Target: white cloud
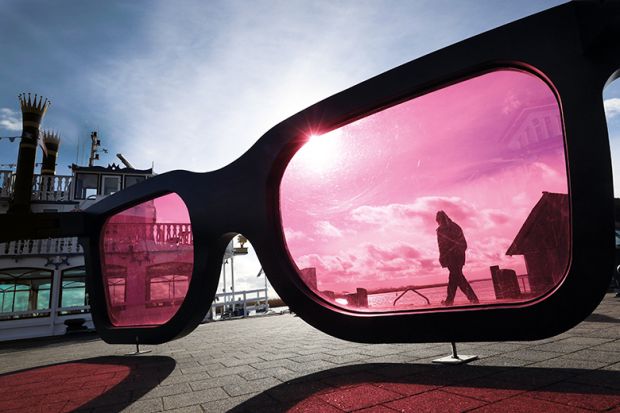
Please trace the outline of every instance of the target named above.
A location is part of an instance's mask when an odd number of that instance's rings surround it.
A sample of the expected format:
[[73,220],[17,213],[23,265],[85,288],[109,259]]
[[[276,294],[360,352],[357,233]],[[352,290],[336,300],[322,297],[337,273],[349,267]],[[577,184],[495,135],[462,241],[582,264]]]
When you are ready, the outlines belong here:
[[22,127],[22,123],[21,122],[19,113],[9,108],[0,108],[0,128],[2,128],[11,131],[20,131]]
[[312,240],[312,238],[308,237],[304,232],[291,229],[292,228],[285,228],[284,231],[285,239],[290,242],[290,241],[299,240]]
[[619,115],[620,115],[620,98],[612,98],[608,99],[604,99],[604,105],[606,116],[609,119],[613,118]]
[[315,224],[315,229],[317,234],[322,235],[327,237],[331,237],[338,238],[343,236],[342,231],[329,222],[327,221],[320,221]]

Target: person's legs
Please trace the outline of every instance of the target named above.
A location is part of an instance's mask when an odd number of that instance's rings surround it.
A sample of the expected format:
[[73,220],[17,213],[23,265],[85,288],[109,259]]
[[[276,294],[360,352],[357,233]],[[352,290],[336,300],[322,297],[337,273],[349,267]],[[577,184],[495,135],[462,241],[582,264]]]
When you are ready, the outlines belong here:
[[458,268],[452,267],[448,267],[449,271],[449,277],[447,289],[447,295],[445,300],[441,303],[447,305],[452,305],[454,300],[455,295],[458,284],[458,280],[457,276],[458,272]]
[[459,288],[463,291],[470,302],[477,304],[479,301],[473,289],[470,284],[465,277],[462,271],[462,267],[460,267],[456,275],[457,281]]

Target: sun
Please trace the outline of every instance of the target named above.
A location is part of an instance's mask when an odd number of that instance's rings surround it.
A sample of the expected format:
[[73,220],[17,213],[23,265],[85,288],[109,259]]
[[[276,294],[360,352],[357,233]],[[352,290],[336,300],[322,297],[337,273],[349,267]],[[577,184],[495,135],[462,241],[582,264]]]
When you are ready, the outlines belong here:
[[337,129],[328,133],[320,135],[312,134],[305,145],[295,154],[295,160],[304,166],[304,168],[317,172],[322,173],[332,170],[339,165],[339,161],[342,142],[342,129]]

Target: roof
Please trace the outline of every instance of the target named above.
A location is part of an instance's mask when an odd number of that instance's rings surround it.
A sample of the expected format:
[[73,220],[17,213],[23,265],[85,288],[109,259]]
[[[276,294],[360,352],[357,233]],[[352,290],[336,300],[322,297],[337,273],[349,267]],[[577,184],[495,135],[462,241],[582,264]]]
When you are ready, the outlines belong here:
[[505,255],[521,255],[533,249],[539,249],[542,236],[541,232],[549,232],[549,229],[557,231],[562,229],[557,227],[564,222],[568,222],[568,195],[543,191],[542,196],[533,208],[507,251]]
[[142,170],[131,168],[125,167],[112,163],[105,167],[101,166],[79,166],[75,164],[70,165],[73,172],[86,172],[103,173],[128,174],[153,175],[153,169],[151,168]]

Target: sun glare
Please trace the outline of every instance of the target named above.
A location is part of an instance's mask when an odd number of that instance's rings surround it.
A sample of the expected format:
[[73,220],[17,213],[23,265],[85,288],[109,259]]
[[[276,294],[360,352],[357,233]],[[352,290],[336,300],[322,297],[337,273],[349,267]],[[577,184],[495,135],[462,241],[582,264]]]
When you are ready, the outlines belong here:
[[340,152],[342,129],[337,129],[328,133],[320,135],[311,135],[308,141],[299,151],[295,157],[304,164],[305,167],[316,172],[324,172],[336,166]]

